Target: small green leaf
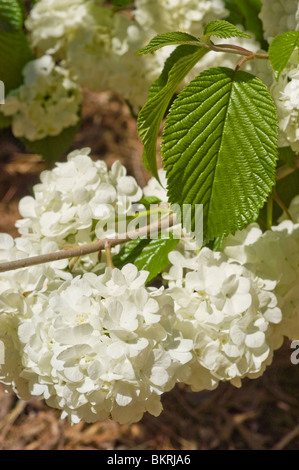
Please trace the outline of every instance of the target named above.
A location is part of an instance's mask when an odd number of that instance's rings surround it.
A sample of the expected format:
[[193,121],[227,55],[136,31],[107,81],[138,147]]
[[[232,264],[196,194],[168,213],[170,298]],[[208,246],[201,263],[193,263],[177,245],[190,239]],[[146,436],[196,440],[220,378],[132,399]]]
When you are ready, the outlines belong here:
[[200,46],[202,45],[201,41],[197,38],[187,33],[181,32],[169,32],[161,34],[156,36],[151,40],[147,46],[138,51],[138,54],[147,54],[155,51],[165,46],[172,45],[188,44],[191,45]]
[[204,33],[204,38],[201,38],[204,40],[205,37],[215,36],[216,37],[222,38],[241,37],[250,38],[251,36],[238,28],[234,25],[224,20],[217,20],[209,23],[206,27]]
[[257,41],[262,42],[262,48],[267,48],[267,44],[264,44],[263,37],[263,27],[262,22],[258,16],[261,9],[262,4],[261,0],[224,0],[225,6],[229,11],[229,16],[225,19],[235,25],[243,25],[246,30],[252,32],[255,36]]
[[146,167],[159,182],[157,169],[156,152],[156,144],[161,123],[168,106],[177,88],[183,79],[199,60],[209,50],[188,45],[179,45],[172,53],[166,62],[160,78],[153,84],[150,90],[148,99],[138,115],[138,131],[144,146],[143,156],[143,160]]
[[44,160],[50,164],[55,162],[59,160],[65,152],[67,152],[72,144],[77,134],[80,127],[80,120],[76,125],[65,129],[57,136],[48,136],[42,139],[34,141],[30,141],[26,139],[20,139],[29,149],[37,154],[41,155]]
[[275,77],[278,82],[280,74],[286,66],[295,48],[299,46],[299,31],[290,31],[281,34],[275,37],[271,43],[269,47],[269,58],[274,71]]
[[1,0],[0,5],[0,32],[6,32],[10,33],[22,30],[23,24],[23,12],[21,4],[16,0]]
[[275,172],[277,156],[277,139],[278,129],[276,109],[267,87],[256,77],[246,72],[240,71],[236,72],[227,68],[219,67],[204,71],[187,85],[175,101],[167,118],[163,134],[162,155],[168,182],[168,196],[170,203],[184,205],[203,204],[203,219],[204,239],[207,240],[232,233],[256,219],[275,182]]
[[12,33],[0,32],[0,80],[4,83],[6,95],[11,90],[16,88],[22,84],[23,80],[22,71],[27,62],[34,58],[33,54],[30,49],[25,35],[22,30]]
[[33,59],[33,54],[30,48],[26,37],[23,31],[23,8],[20,2],[16,0],[0,0],[0,80],[5,84],[5,92],[7,93],[11,90],[18,87],[23,81],[22,70],[25,65],[28,61]]
[[129,6],[129,5],[133,3],[133,0],[112,0],[113,7],[114,6],[118,8],[125,8]]
[[140,270],[146,270],[150,272],[146,282],[149,282],[165,269],[169,264],[168,254],[175,249],[180,239],[174,239],[171,233],[163,233],[160,238],[151,239],[147,238],[142,238],[130,241],[123,246],[119,253],[113,257],[113,264],[120,269],[126,264],[133,263]]
[[151,205],[157,204],[161,203],[161,200],[155,196],[144,196],[139,202],[139,203],[144,205],[146,209],[149,209]]

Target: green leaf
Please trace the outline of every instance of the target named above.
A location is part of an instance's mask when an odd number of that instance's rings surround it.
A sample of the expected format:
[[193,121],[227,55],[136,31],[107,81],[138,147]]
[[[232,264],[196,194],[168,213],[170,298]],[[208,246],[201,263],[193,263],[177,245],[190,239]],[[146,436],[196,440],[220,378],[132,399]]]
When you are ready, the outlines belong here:
[[151,205],[157,204],[161,203],[161,200],[155,196],[144,196],[139,202],[139,203],[144,205],[146,209],[149,209]]
[[150,90],[148,99],[138,115],[138,131],[144,146],[143,159],[146,168],[159,180],[157,169],[156,152],[156,144],[159,132],[161,122],[169,104],[178,86],[187,74],[207,51],[206,49],[188,45],[179,45],[173,52],[166,62],[160,78],[154,83]]
[[21,4],[16,0],[1,0],[0,5],[0,32],[6,32],[10,33],[16,31],[22,30],[23,24],[23,10]]
[[299,46],[299,31],[290,31],[281,34],[275,37],[271,43],[269,47],[269,58],[274,71],[275,77],[278,82],[280,74],[286,66],[295,48]]
[[59,160],[65,152],[67,152],[72,144],[77,134],[80,127],[80,120],[77,125],[64,129],[58,136],[48,136],[42,139],[34,141],[30,141],[26,139],[20,139],[29,149],[37,154],[41,155],[44,160],[50,164],[55,162]]
[[219,67],[203,71],[181,93],[173,104],[167,119],[163,135],[162,152],[163,162],[168,182],[168,195],[170,203],[185,204],[203,204],[203,219],[204,239],[207,240],[232,233],[256,219],[261,208],[275,183],[275,171],[277,156],[277,123],[276,108],[266,86],[257,78],[246,72],[240,71],[236,72],[227,68]]
[[23,9],[21,4],[16,0],[1,0],[0,3],[0,79],[5,85],[5,92],[7,93],[11,90],[18,87],[23,82],[22,69],[28,61],[33,59],[33,55],[28,43],[27,38],[22,30],[23,26]]
[[11,90],[16,88],[22,84],[23,80],[22,71],[27,62],[34,58],[27,41],[27,38],[21,30],[13,33],[0,32],[0,80],[4,82],[5,86],[5,92],[7,93]]
[[130,241],[123,246],[118,254],[113,257],[113,264],[120,269],[126,264],[132,263],[140,270],[145,270],[150,271],[146,282],[149,282],[165,269],[169,264],[168,254],[175,249],[180,239],[174,239],[171,233],[163,233],[160,238],[151,239],[147,238],[142,238]]
[[172,45],[186,44],[198,46],[201,46],[202,42],[197,38],[187,33],[181,32],[169,32],[161,34],[156,36],[151,40],[147,46],[138,51],[138,54],[147,54],[155,51],[165,46]]
[[224,20],[217,20],[209,23],[206,27],[204,33],[204,37],[216,36],[217,37],[222,38],[241,37],[250,38],[251,36],[238,28],[234,25]]
[[118,8],[124,8],[128,7],[132,2],[133,4],[133,0],[112,0],[113,7],[114,6]]
[[252,32],[255,36],[257,40],[262,43],[262,48],[267,48],[267,44],[263,44],[263,27],[262,22],[258,16],[261,9],[262,4],[261,0],[225,0],[225,7],[230,11],[229,15],[226,19],[230,22],[236,25],[243,25],[246,30]]

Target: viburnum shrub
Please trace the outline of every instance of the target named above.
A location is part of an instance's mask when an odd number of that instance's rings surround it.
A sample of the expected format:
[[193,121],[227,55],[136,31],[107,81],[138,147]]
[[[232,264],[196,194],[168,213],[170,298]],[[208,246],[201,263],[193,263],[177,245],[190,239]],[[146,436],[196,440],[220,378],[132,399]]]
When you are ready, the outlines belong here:
[[[104,2],[97,0],[40,0],[34,3],[25,19],[20,1],[6,0],[0,3],[0,68],[6,91],[5,103],[0,106],[2,127],[10,126],[15,136],[56,166],[41,173],[39,183],[19,202],[18,238],[0,233],[0,381],[21,398],[39,397],[73,423],[111,418],[121,423],[137,422],[146,411],[156,416],[162,411],[161,395],[180,383],[189,385],[193,391],[212,390],[225,380],[240,388],[243,379],[260,377],[285,339],[299,340],[299,1],[255,0],[145,0]],[[69,153],[64,162],[59,157],[68,149],[79,127],[83,88],[95,91],[109,90],[119,93],[130,105],[143,146],[143,163],[153,176],[143,189],[117,160],[109,169],[104,162],[91,157],[88,147]],[[158,168],[156,150],[162,124],[161,152],[163,168]]]

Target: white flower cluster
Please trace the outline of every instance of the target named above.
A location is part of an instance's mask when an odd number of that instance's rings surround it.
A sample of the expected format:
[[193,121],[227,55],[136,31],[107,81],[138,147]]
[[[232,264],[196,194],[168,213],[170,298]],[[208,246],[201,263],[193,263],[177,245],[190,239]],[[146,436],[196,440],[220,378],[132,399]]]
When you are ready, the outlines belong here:
[[65,69],[56,65],[52,57],[48,55],[45,55],[40,58],[29,62],[23,69],[24,83],[18,88],[10,92],[6,98],[5,103],[1,106],[1,110],[5,116],[12,116],[12,131],[16,137],[24,137],[30,141],[34,141],[49,136],[55,136],[61,133],[63,129],[73,126],[79,121],[79,111],[82,99],[81,89],[74,81],[70,79],[70,73]]
[[[253,70],[266,84],[269,88],[277,108],[279,129],[279,138],[278,143],[279,147],[290,146],[297,154],[299,151],[299,96],[298,92],[299,86],[299,54],[297,48],[292,55],[287,66],[280,75],[278,82],[274,79],[274,73],[264,67],[262,71],[257,70],[255,66]],[[265,39],[270,43],[279,34],[289,31],[299,30],[299,0],[288,0],[283,2],[279,0],[263,0],[261,11],[259,16],[262,21]]]
[[278,225],[263,233],[257,224],[252,224],[245,229],[226,239],[224,247],[224,253],[255,273],[262,278],[272,279],[277,281],[275,292],[279,302],[279,306],[283,312],[283,320],[278,330],[284,335],[290,339],[297,339],[299,334],[299,223],[294,223],[286,219]]
[[[3,355],[5,360],[0,365],[0,381],[5,384],[7,390],[11,390],[25,399],[29,399],[30,397],[26,381],[20,376],[23,369],[21,355],[21,346],[17,332],[20,321],[25,319],[31,315],[31,306],[35,304],[35,299],[38,292],[44,295],[57,289],[61,283],[72,278],[72,275],[65,269],[68,263],[66,259],[42,265],[33,266],[29,268],[18,270],[5,272],[0,275],[0,341],[4,348]],[[58,250],[57,243],[45,240],[41,241],[40,245],[32,244],[28,239],[20,237],[13,240],[13,238],[7,234],[0,234],[0,262],[12,261],[37,255],[49,253]]]
[[259,16],[263,23],[263,26],[265,38],[268,42],[271,42],[273,38],[277,35],[286,31],[293,31],[298,28],[299,23],[298,19],[299,11],[299,0],[262,0],[262,7]]
[[[41,240],[54,241],[61,249],[67,246],[84,244],[92,242],[96,237],[112,236],[119,232],[116,220],[119,220],[119,227],[122,228],[122,233],[126,232],[126,226],[120,222],[129,214],[133,214],[133,203],[139,201],[142,196],[142,191],[133,177],[127,175],[125,167],[118,161],[114,162],[109,171],[104,161],[94,161],[89,157],[90,149],[85,149],[77,150],[69,154],[66,162],[56,163],[56,167],[50,171],[46,170],[40,174],[41,183],[34,186],[33,191],[34,197],[28,196],[21,199],[19,205],[19,212],[23,218],[16,222],[19,233],[24,237],[38,244]],[[98,270],[104,269],[104,264],[98,262],[97,254],[83,256],[78,264],[76,262],[75,270],[90,270],[94,267]]]
[[57,59],[62,59],[74,78],[82,86],[94,91],[109,90],[116,92],[128,100],[136,113],[145,102],[150,84],[159,76],[168,52],[164,50],[145,56],[137,56],[137,51],[146,45],[153,36],[166,31],[185,30],[200,36],[209,21],[225,17],[227,13],[222,0],[178,1],[142,0],[135,2],[136,9],[132,13],[133,18],[121,12],[115,12],[103,5],[104,1],[87,0],[40,0],[32,9],[25,25],[29,31],[33,49],[39,54],[51,54]]
[[194,344],[194,356],[190,365],[191,373],[186,381],[193,390],[214,389],[220,381],[229,381],[237,386],[241,386],[241,379],[245,377],[255,378],[262,374],[268,364],[272,361],[273,351],[281,345],[282,335],[276,334],[274,326],[281,321],[282,315],[274,293],[275,281],[264,279],[254,274],[222,253],[216,253],[204,247],[197,257],[191,260],[176,252],[171,253],[169,257],[173,265],[164,277],[168,280],[169,286],[168,292],[175,302],[176,320],[175,327],[181,331],[184,337],[192,340]]
[[157,416],[161,411],[160,397],[162,393],[171,389],[175,384],[177,375],[183,373],[184,366],[191,358],[192,341],[183,339],[172,327],[173,311],[170,298],[162,290],[145,288],[144,283],[148,272],[138,272],[134,265],[127,265],[121,270],[108,268],[104,275],[85,274],[82,278],[78,277],[62,284],[60,288],[46,296],[39,294],[31,308],[31,314],[19,320],[17,334],[21,347],[22,369],[20,376],[26,382],[30,395],[44,398],[49,405],[63,410],[62,417],[68,417],[71,423],[76,423],[82,419],[91,422],[111,417],[121,423],[130,423],[140,420],[145,411]]
[[[86,1],[78,0],[40,0],[31,8],[29,16],[26,20],[25,25],[30,33],[30,42],[35,51],[40,55],[46,53],[51,54],[60,59],[64,56],[68,41],[74,32],[84,24],[88,27],[93,21],[92,16],[92,9],[94,2],[91,0]],[[97,0],[98,5],[102,4],[103,0]]]
[[202,35],[205,27],[209,22],[217,19],[221,19],[227,16],[229,12],[225,9],[223,0],[135,0],[136,9],[135,10],[135,17],[138,23],[145,29],[154,31],[158,34],[171,31],[186,31],[193,35],[198,36]]
[[[121,423],[130,423],[140,420],[146,411],[156,416],[162,411],[161,395],[172,389],[177,382],[187,383],[194,390],[213,389],[223,380],[240,387],[243,378],[259,377],[272,360],[274,351],[281,346],[284,336],[294,339],[299,335],[299,225],[284,219],[279,225],[263,233],[255,223],[225,240],[223,254],[206,249],[186,248],[186,243],[193,244],[194,240],[183,240],[169,256],[170,266],[163,274],[165,286],[160,288],[145,286],[148,271],[138,271],[133,264],[126,264],[122,269],[112,268],[97,259],[83,257],[76,269],[70,269],[67,259],[0,274],[0,341],[1,347],[0,380],[7,390],[11,390],[24,400],[34,396],[47,400],[48,405],[59,409],[72,424],[81,421],[92,422],[110,417]],[[6,234],[0,234],[0,261],[4,262],[55,251],[67,243],[78,244],[91,242],[95,235],[103,236],[106,224],[114,210],[119,218],[131,210],[132,202],[140,199],[142,192],[133,178],[126,175],[126,169],[117,161],[109,172],[103,162],[91,160],[87,148],[70,154],[66,162],[57,164],[53,170],[42,172],[40,184],[34,187],[34,197],[25,197],[20,203],[20,211],[24,217],[16,223],[22,236],[14,240]],[[158,196],[166,202],[167,193],[151,179],[144,192],[147,196]],[[298,203],[296,197],[289,208],[297,223]],[[165,173],[160,169],[161,180],[165,182]]]

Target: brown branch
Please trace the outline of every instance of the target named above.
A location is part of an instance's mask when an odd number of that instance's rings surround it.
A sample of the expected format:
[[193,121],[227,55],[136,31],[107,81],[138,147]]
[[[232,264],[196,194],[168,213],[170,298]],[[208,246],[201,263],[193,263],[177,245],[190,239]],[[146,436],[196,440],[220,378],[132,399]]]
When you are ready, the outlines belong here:
[[282,166],[277,169],[276,177],[276,181],[278,181],[288,176],[288,175],[299,169],[299,156],[294,158],[293,163],[292,161],[293,166],[288,166],[290,165],[286,164]]
[[56,252],[25,258],[13,261],[5,262],[0,264],[0,272],[8,271],[60,260],[64,259],[80,257],[80,256],[97,252],[105,249],[109,246],[110,248],[128,241],[134,239],[143,237],[153,232],[157,236],[158,232],[171,226],[175,223],[174,216],[167,214],[167,217],[156,222],[132,231],[121,234],[114,238],[109,239],[109,238],[98,240],[94,243],[73,248],[64,249]]

